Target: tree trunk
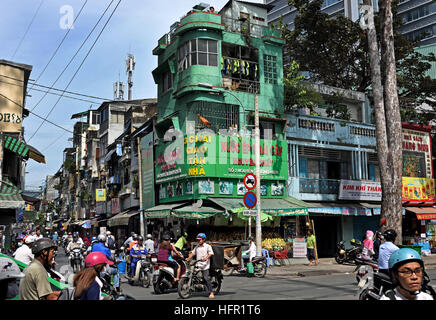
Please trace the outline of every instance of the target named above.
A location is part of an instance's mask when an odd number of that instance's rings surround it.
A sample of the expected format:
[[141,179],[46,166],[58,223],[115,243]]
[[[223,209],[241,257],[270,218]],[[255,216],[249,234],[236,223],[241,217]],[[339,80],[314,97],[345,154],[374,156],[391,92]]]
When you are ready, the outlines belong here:
[[384,86],[382,84],[382,79],[380,61],[380,56],[371,2],[365,0],[366,13],[365,17],[366,22],[363,27],[367,30],[369,47],[372,86],[375,108],[377,148],[382,189],[382,195],[381,218],[386,218],[387,222],[385,228],[394,229],[397,233],[397,243],[402,244],[402,204],[401,200],[402,182],[402,143],[401,120],[398,101],[396,78],[396,72],[393,37],[391,0],[379,0],[382,49],[383,72]]

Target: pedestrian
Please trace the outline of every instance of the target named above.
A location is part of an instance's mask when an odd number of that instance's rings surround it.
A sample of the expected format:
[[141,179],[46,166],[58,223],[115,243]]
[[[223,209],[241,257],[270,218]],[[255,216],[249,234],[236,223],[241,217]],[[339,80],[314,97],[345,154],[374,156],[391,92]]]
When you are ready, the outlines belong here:
[[313,261],[315,260],[315,265],[319,264],[318,263],[318,261],[315,256],[316,244],[316,239],[311,229],[308,229],[307,232],[306,242],[307,250],[307,257],[309,261],[308,267],[313,265]]
[[35,257],[31,263],[24,271],[25,277],[20,281],[19,292],[19,300],[57,300],[61,291],[53,291],[50,284],[48,277],[47,269],[51,268],[55,263],[54,259],[56,255],[57,245],[50,239],[46,238],[42,238],[35,241],[32,248],[32,252]]
[[362,258],[365,259],[369,260],[374,254],[374,245],[373,238],[374,234],[371,230],[367,230],[366,233],[366,237],[364,241],[363,240]]
[[423,287],[423,279],[425,272],[424,263],[419,253],[413,249],[407,248],[402,248],[392,253],[389,259],[389,270],[391,279],[395,287],[393,290],[388,290],[379,300],[434,300],[436,293],[435,295],[434,289],[429,286],[426,288],[432,295],[429,294],[422,291]]
[[389,259],[392,253],[399,249],[394,243],[395,240],[397,235],[396,231],[392,229],[387,229],[383,234],[383,238],[386,239],[384,243],[380,245],[379,250],[379,255],[378,262],[379,272],[385,273],[385,274],[389,275]]
[[24,274],[20,270],[17,264],[13,260],[4,257],[0,257],[0,301],[7,299],[13,299],[18,295],[19,289],[18,285],[16,280],[24,277]]
[[33,236],[29,235],[27,235],[24,239],[24,244],[16,250],[14,254],[13,255],[15,259],[20,261],[27,265],[28,265],[32,262],[34,258],[34,254],[33,254],[31,249],[33,244],[35,240]]
[[147,239],[144,244],[147,251],[150,254],[155,252],[155,243],[152,239],[152,235],[148,233],[146,237]]
[[78,300],[103,300],[104,298],[101,294],[101,289],[104,285],[98,276],[105,270],[107,264],[110,266],[114,264],[112,261],[108,260],[105,254],[101,252],[92,252],[86,257],[85,262],[85,268],[78,272],[74,277],[73,282],[75,289],[74,298]]
[[209,294],[209,298],[214,298],[214,294],[213,292],[209,274],[210,264],[210,259],[213,255],[213,251],[211,246],[205,242],[207,236],[203,233],[199,233],[196,238],[199,242],[198,244],[189,255],[189,257],[185,260],[187,261],[191,260],[195,254],[197,261],[202,260],[197,265],[202,272],[203,277],[206,283],[206,288]]

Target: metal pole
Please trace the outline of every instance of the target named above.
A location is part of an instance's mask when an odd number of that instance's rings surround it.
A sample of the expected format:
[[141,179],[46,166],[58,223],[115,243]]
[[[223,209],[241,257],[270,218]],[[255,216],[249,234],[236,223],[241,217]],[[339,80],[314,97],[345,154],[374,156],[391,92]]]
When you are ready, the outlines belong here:
[[260,188],[261,184],[260,169],[260,143],[259,120],[258,97],[259,96],[255,95],[255,171],[257,182],[256,192],[257,200],[257,208],[256,231],[256,239],[257,255],[260,256],[262,251],[261,243],[262,243],[261,218],[261,195]]
[[140,141],[140,137],[137,137],[138,151],[138,162],[139,182],[139,188],[140,216],[140,232],[143,238],[145,237],[145,233],[146,231],[144,225],[145,221],[144,220],[144,214],[142,200],[143,200],[142,189],[142,161],[141,154]]

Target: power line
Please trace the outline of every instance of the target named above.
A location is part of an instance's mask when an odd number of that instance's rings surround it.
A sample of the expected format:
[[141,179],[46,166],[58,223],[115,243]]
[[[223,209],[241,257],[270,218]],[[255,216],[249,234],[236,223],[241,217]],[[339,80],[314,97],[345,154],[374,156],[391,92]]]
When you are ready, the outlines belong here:
[[[80,51],[91,35],[94,31],[97,26],[100,22],[103,17],[106,13],[109,8],[112,4],[114,0],[112,0],[106,8],[102,15],[100,17],[97,22],[92,29],[88,34],[88,35],[82,43],[80,47],[78,48],[73,56],[69,61],[57,78],[52,84],[48,91],[44,94],[41,98],[31,110],[32,111],[35,109],[46,96],[48,92],[57,82],[70,65]],[[34,88],[32,86],[30,89]]]
[[[35,82],[36,84],[46,70],[48,66],[51,62],[57,53],[59,49],[68,35],[71,29],[72,28],[68,28],[68,30],[61,41],[53,54],[48,62],[45,66],[43,70],[38,77]],[[73,25],[79,17],[88,0],[85,0],[85,1],[80,10],[76,16],[73,22]]]
[[[64,90],[66,90],[74,79],[77,74],[86,60],[98,40],[108,24],[112,17],[122,0],[119,0],[116,6],[113,10],[111,14],[100,32],[94,42],[90,49],[88,51],[86,55],[79,66],[71,79],[67,85]],[[51,109],[45,118],[49,118],[48,117],[54,109],[62,97],[61,95],[53,107]],[[28,140],[29,141],[32,139],[39,130],[44,123],[45,119],[40,125],[38,128]]]
[[[92,101],[78,98],[70,96],[64,95],[65,99],[66,98],[72,99],[85,102],[89,102],[95,104],[99,104],[99,102]],[[5,81],[0,80],[1,83],[5,83],[11,85],[22,87],[23,87],[22,85],[10,83]],[[44,90],[36,89],[35,88],[31,90],[42,92],[46,92]],[[59,96],[61,95],[53,92],[49,92],[49,94]]]
[[27,28],[24,34],[19,43],[12,56],[10,59],[11,60],[13,60],[22,43],[35,19],[35,18],[39,11],[44,1],[45,0],[41,0],[41,1],[37,9],[32,18],[30,23]]
[[[41,119],[42,119],[55,126],[70,133],[73,133],[74,135],[74,132],[58,125],[56,123],[49,121],[49,120],[42,117],[37,114],[30,111],[28,111],[32,114]],[[13,103],[20,107],[24,110],[24,107],[6,96],[1,93],[0,92],[0,96],[2,96]]]
[[[43,85],[34,83],[36,84],[33,85],[38,86],[44,88],[50,88],[51,90],[65,92],[67,93],[85,97],[101,100],[108,101],[112,99],[103,98],[89,95],[88,95],[71,91],[64,90],[56,88]],[[0,74],[0,77],[4,77],[10,79],[21,82],[24,82],[24,80],[18,79],[8,76]],[[12,85],[17,85],[23,87],[23,85],[14,84]],[[30,89],[28,90],[38,90],[36,89],[28,88]],[[51,95],[51,92],[47,92],[50,93]]]

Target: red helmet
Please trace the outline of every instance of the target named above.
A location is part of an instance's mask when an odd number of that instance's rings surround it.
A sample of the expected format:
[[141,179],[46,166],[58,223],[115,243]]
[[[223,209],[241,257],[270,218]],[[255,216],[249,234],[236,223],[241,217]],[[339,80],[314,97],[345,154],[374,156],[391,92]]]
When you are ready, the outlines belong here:
[[93,252],[89,254],[88,255],[85,260],[85,267],[91,267],[100,264],[105,263],[111,265],[115,264],[112,261],[108,260],[105,254],[101,252]]

